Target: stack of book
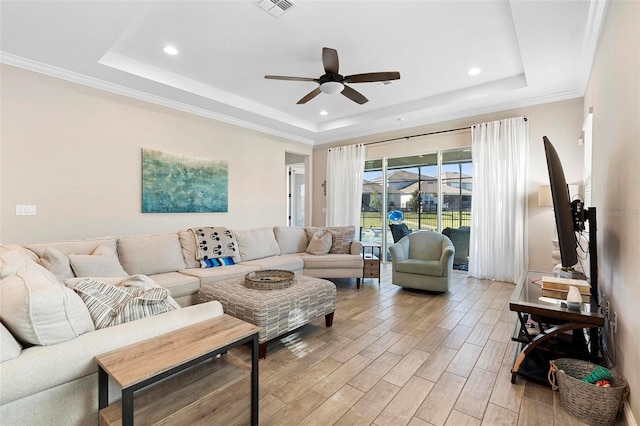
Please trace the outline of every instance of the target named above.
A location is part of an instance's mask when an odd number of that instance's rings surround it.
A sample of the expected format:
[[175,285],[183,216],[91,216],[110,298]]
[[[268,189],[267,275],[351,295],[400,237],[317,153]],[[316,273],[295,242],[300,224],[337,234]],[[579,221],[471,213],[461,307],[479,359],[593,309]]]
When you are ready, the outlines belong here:
[[582,297],[583,302],[590,303],[591,287],[588,281],[584,280],[571,279],[545,276],[542,279],[542,293],[544,297],[549,297],[557,299],[566,300],[569,289],[572,286],[577,287]]

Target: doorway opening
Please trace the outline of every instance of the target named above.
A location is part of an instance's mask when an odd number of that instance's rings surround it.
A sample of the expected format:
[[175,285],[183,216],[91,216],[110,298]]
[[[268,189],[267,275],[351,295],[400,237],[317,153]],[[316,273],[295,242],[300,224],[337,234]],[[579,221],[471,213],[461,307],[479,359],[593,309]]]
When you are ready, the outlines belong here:
[[306,210],[306,166],[307,156],[289,153],[285,153],[285,162],[287,177],[287,226],[297,226],[301,227],[305,226]]

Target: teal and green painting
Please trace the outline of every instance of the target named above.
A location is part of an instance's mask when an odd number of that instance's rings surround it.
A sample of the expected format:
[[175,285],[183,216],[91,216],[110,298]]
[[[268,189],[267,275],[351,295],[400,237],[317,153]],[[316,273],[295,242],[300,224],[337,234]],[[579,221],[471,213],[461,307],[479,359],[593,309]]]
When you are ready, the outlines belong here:
[[142,148],[142,213],[228,212],[228,166],[226,161],[219,161],[211,159],[163,152]]

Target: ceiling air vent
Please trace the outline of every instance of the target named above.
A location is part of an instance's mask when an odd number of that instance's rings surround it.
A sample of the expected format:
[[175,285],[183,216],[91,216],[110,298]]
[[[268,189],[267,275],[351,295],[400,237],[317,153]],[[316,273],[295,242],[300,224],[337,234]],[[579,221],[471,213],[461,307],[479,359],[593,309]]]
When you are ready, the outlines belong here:
[[281,15],[287,10],[293,6],[294,6],[293,2],[286,0],[261,0],[258,4],[261,8],[271,15],[275,17],[279,17]]

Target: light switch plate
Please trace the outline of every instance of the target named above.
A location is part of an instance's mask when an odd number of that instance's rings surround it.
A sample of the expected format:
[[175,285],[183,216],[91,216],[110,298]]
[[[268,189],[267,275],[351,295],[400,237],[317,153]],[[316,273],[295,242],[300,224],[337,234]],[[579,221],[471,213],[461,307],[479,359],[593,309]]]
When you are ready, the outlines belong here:
[[36,215],[36,205],[16,205],[16,215]]

